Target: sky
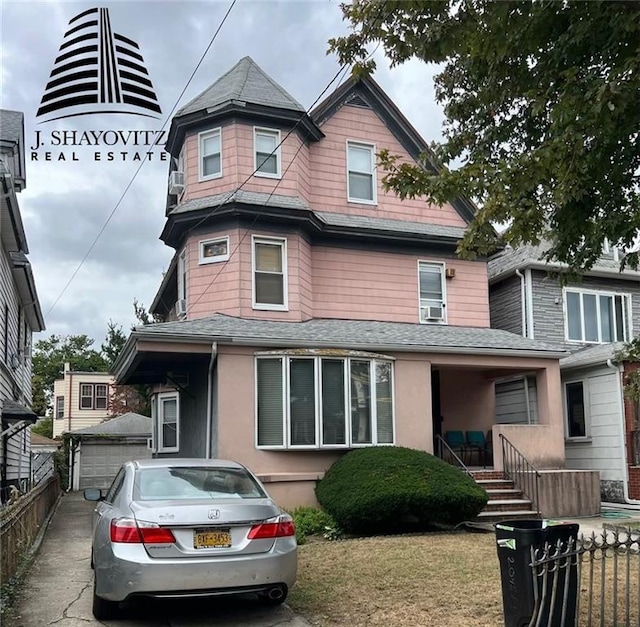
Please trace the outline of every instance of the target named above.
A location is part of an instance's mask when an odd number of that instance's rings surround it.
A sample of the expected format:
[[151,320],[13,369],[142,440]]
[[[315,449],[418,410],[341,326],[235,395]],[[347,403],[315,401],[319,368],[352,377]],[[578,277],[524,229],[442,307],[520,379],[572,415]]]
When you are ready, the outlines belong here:
[[[34,336],[35,341],[54,335],[88,334],[99,348],[111,320],[128,332],[134,323],[133,299],[150,306],[174,251],[158,239],[164,224],[169,161],[161,161],[162,149],[155,146],[150,160],[145,157],[146,149],[135,150],[132,146],[67,146],[53,145],[62,132],[121,130],[169,130],[170,113],[199,94],[244,56],[250,55],[260,67],[308,109],[340,68],[336,55],[327,55],[328,39],[348,33],[338,0],[258,1],[238,0],[193,78],[189,80],[232,1],[186,2],[38,2],[2,0],[0,6],[0,108],[22,111],[25,117],[26,187],[18,196],[46,330]],[[45,122],[36,115],[65,32],[73,16],[96,6],[108,8],[113,31],[138,42],[163,114],[157,119],[132,115],[102,113]],[[443,113],[435,101],[433,75],[436,70],[415,59],[391,70],[380,48],[374,55],[378,68],[373,76],[428,143],[441,138]],[[44,146],[29,150],[36,145],[37,130]],[[136,152],[142,155],[143,161],[133,161]],[[112,161],[108,161],[108,151],[116,152]]]

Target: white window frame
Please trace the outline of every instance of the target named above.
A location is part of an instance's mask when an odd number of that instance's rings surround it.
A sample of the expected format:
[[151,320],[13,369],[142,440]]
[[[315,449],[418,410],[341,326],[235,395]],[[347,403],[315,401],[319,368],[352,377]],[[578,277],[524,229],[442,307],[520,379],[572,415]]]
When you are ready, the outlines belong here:
[[[221,237],[213,238],[199,241],[198,248],[199,246],[199,265],[215,263],[226,261],[230,258],[230,240],[229,236],[223,236]],[[218,255],[208,257],[203,254],[207,245],[222,243],[220,242],[226,242],[226,254]]]
[[[383,357],[332,355],[318,355],[314,356],[283,353],[255,355],[254,362],[254,446],[260,450],[345,450],[378,446],[395,446],[397,433],[396,425],[395,370],[393,358]],[[391,363],[391,378],[390,383],[392,403],[392,442],[378,443],[377,406],[377,386],[371,386],[371,412],[370,417],[371,443],[354,443],[352,439],[351,384],[351,360],[369,362],[370,381],[375,381],[377,363]],[[281,359],[283,371],[283,443],[278,445],[261,445],[258,441],[258,371],[257,364],[260,359]],[[291,443],[290,392],[290,359],[314,359],[315,428],[315,445],[295,445]],[[325,444],[322,440],[322,372],[321,359],[335,359],[344,361],[343,373],[345,384],[344,398],[345,408],[345,444]]]
[[[346,156],[347,198],[349,202],[372,205],[377,205],[377,187],[376,164],[376,145],[371,143],[353,140],[346,140]],[[366,174],[371,176],[372,180],[372,200],[352,197],[349,182],[349,174],[351,171],[349,163],[349,150],[350,146],[369,149],[371,153],[371,172],[367,172],[356,170],[352,171],[359,174]]]
[[[155,441],[153,444],[157,453],[164,453],[179,452],[180,444],[180,395],[176,390],[171,392],[165,392],[157,394],[157,401],[155,405],[156,412],[154,418],[156,422],[157,446]],[[163,435],[163,403],[168,400],[176,400],[176,447],[171,447],[164,446]]]
[[[590,396],[588,379],[584,378],[577,378],[569,380],[563,382],[563,405],[564,421],[565,439],[572,442],[591,441],[591,436],[590,404],[589,401]],[[571,436],[569,428],[569,415],[568,402],[567,385],[581,383],[582,385],[584,411],[585,413],[585,436]]]
[[[253,145],[254,167],[254,175],[257,177],[262,177],[276,179],[280,179],[282,170],[281,165],[281,135],[280,130],[264,127],[253,127]],[[259,164],[257,154],[257,137],[261,134],[265,136],[275,137],[276,143],[274,154],[276,158],[276,173],[262,172],[258,171]]]
[[55,419],[63,419],[65,410],[64,406],[65,404],[65,396],[56,396],[55,401]]
[[[109,394],[109,385],[106,383],[94,383],[94,406],[96,410],[108,410]],[[100,399],[105,398],[105,407],[98,407],[98,401],[99,397]],[[105,387],[105,395],[98,395],[98,387]]]
[[[252,235],[251,247],[252,273],[252,308],[256,310],[281,311],[288,311],[288,270],[287,239],[267,236]],[[281,249],[283,285],[283,304],[258,303],[256,300],[256,245],[261,243],[273,245],[275,244],[280,245]]]
[[[221,126],[213,129],[208,129],[207,131],[203,131],[198,134],[198,148],[199,170],[199,181],[204,181],[214,179],[221,178],[223,174],[223,167],[222,160],[223,156],[222,135]],[[203,165],[204,158],[210,155],[205,155],[203,150],[204,140],[214,136],[218,136],[220,144],[220,171],[216,173],[205,175]]]
[[187,289],[187,249],[186,247],[179,253],[177,264],[177,290],[178,300],[184,299],[186,303]]
[[[633,329],[632,300],[632,295],[627,292],[618,292],[602,290],[594,290],[570,287],[563,287],[563,309],[565,340],[568,343],[579,344],[606,344],[611,343],[602,340],[601,316],[600,311],[600,296],[611,297],[622,297],[624,312],[629,327],[628,332],[628,337],[622,339],[629,342],[634,336]],[[585,339],[584,294],[596,296],[596,310],[597,318],[598,340],[574,339],[569,337],[568,293],[574,293],[579,295],[580,301],[581,329],[581,336]],[[617,330],[615,316],[614,314],[614,330]],[[616,342],[615,337],[611,342]]]
[[[446,265],[444,262],[425,259],[419,259],[417,262],[417,285],[418,307],[418,316],[420,324],[434,324],[447,325],[447,302],[446,279]],[[442,298],[441,303],[443,315],[441,320],[431,320],[423,319],[422,314],[422,308],[428,306],[422,303],[431,299],[421,299],[420,280],[421,268],[424,266],[437,267],[440,269],[442,292]]]
[[[82,383],[81,381],[79,389],[79,410],[94,410],[94,389],[93,384],[89,383]],[[89,387],[91,391],[90,394],[83,394],[83,387]],[[90,406],[83,406],[83,400],[88,398],[90,399]]]

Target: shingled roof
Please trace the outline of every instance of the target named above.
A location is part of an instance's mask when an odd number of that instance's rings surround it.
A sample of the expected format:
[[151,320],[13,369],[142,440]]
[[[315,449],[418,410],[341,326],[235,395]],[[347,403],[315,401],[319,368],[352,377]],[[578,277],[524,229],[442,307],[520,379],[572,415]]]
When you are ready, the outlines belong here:
[[564,349],[501,330],[487,328],[434,325],[358,320],[314,319],[303,322],[274,321],[238,318],[220,314],[208,318],[155,324],[136,328],[133,335],[179,337],[186,340],[193,339],[252,345],[317,348],[321,347],[348,348],[355,350],[392,350],[396,351],[493,354],[527,354],[533,356],[556,358],[565,354]]
[[208,88],[188,103],[177,112],[176,117],[204,110],[211,110],[231,101],[238,101],[282,109],[305,112],[305,108],[259,67],[251,57],[246,56]]

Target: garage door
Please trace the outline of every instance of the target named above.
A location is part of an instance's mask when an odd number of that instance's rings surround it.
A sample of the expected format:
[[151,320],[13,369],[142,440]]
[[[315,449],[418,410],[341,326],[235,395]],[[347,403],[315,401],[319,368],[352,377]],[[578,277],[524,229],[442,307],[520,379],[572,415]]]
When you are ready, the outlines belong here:
[[151,458],[151,452],[145,444],[128,444],[114,443],[110,444],[98,443],[83,443],[81,447],[79,466],[79,486],[81,490],[88,487],[108,488],[120,467],[123,463],[132,459]]

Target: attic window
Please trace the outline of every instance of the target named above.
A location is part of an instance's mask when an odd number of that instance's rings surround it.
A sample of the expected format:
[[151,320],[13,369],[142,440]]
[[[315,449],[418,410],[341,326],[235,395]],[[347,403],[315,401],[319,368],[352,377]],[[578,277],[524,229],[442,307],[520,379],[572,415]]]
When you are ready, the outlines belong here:
[[200,179],[203,180],[220,177],[222,175],[221,154],[221,129],[218,128],[213,130],[205,132],[199,134]]
[[366,144],[351,142],[347,142],[348,197],[349,202],[372,204],[376,204],[375,150],[375,146]]
[[254,154],[255,162],[254,167],[256,176],[262,176],[276,178],[280,178],[280,131],[272,129],[254,128]]

